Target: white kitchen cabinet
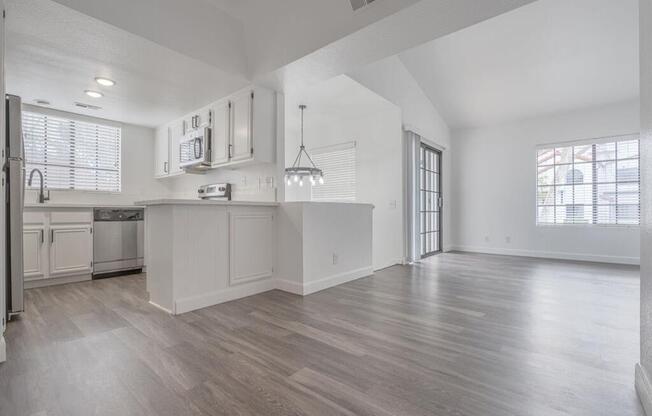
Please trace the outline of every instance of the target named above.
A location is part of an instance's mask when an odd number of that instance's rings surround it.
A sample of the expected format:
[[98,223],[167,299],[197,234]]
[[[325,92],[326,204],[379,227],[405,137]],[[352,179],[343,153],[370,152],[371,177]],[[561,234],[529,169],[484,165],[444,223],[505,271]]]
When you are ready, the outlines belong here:
[[92,273],[92,238],[91,225],[59,225],[50,227],[50,259],[49,276],[52,277]]
[[155,177],[166,177],[169,173],[169,158],[170,150],[169,129],[167,125],[156,128],[155,143]]
[[230,270],[229,277],[231,286],[273,276],[274,258],[274,211],[267,209],[262,209],[257,211],[230,212],[230,248],[229,252],[230,258]]
[[206,106],[183,117],[183,135],[187,134],[191,130],[200,128],[210,126],[212,117],[211,110],[211,106]]
[[47,275],[47,245],[45,239],[45,226],[25,226],[23,233],[23,251],[24,273],[24,279],[27,281],[31,280],[44,279]]
[[238,161],[252,158],[253,153],[252,132],[252,120],[253,92],[249,91],[245,91],[238,94],[231,98],[231,142],[230,161]]
[[180,166],[179,155],[180,154],[179,149],[180,140],[184,137],[184,120],[178,120],[169,124],[169,135],[170,139],[169,156],[169,171],[168,175],[176,175],[184,172]]
[[214,104],[211,110],[213,115],[212,130],[212,165],[218,165],[230,162],[229,161],[229,155],[231,131],[231,105],[229,100],[223,100]]

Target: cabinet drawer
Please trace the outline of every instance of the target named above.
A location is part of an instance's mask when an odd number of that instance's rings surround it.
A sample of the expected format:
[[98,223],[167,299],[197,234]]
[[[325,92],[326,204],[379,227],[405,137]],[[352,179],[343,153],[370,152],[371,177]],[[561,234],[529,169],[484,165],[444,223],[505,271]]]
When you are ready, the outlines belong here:
[[23,221],[24,225],[31,225],[29,224],[37,225],[41,225],[45,224],[47,213],[40,211],[29,211],[25,210],[23,214]]
[[76,211],[51,211],[50,216],[50,220],[51,224],[88,224],[92,223],[93,219],[92,210],[78,210]]

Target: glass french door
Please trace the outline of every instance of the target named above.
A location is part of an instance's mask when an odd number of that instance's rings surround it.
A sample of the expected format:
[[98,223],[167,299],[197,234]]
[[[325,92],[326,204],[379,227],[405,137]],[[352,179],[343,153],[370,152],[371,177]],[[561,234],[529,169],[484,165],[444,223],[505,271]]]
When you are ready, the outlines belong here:
[[441,252],[441,241],[442,237],[441,226],[441,209],[442,205],[441,186],[441,152],[421,143],[420,156],[420,219],[420,253],[422,258],[430,256]]

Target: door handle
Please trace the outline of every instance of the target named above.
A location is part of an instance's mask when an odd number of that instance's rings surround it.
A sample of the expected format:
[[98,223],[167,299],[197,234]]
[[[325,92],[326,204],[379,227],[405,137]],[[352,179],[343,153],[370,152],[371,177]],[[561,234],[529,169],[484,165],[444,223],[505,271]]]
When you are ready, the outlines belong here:
[[44,242],[44,231],[42,228],[40,231],[40,236],[41,244],[45,243]]
[[53,244],[54,242],[54,231],[52,228],[50,231],[50,243]]
[[233,145],[231,144],[229,144],[228,151],[228,156],[230,160],[233,156],[232,151]]
[[168,173],[168,162],[166,162],[168,161],[164,162],[164,173]]

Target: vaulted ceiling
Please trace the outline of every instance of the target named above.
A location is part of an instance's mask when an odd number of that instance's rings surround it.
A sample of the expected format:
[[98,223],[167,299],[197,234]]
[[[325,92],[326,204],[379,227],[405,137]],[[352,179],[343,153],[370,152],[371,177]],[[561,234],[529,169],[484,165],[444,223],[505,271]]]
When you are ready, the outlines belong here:
[[543,115],[637,99],[639,94],[638,33],[638,0],[541,0],[401,53],[399,57],[438,109],[451,128],[461,128],[483,126]]
[[[534,0],[457,0],[377,0],[363,9],[353,11],[348,0],[41,0],[7,0],[7,89],[31,102],[36,99],[48,99],[55,108],[149,126],[158,125],[232,92],[251,82],[261,83],[284,91],[295,90],[341,74],[431,40],[451,33],[529,3]],[[83,90],[95,86],[92,78],[99,75],[115,79],[118,83],[114,88],[102,90],[107,94],[103,99],[95,101],[83,95]],[[96,113],[73,108],[73,101],[84,101],[104,107]]]

